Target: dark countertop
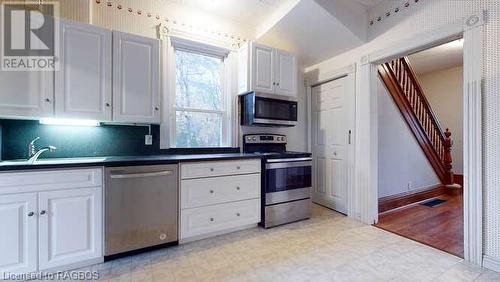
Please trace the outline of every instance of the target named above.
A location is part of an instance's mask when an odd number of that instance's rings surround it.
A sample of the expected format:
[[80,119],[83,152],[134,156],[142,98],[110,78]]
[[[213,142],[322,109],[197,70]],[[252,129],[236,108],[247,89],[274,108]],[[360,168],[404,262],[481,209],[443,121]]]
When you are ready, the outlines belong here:
[[34,164],[28,164],[24,161],[20,160],[16,160],[0,161],[0,171],[22,170],[39,169],[64,168],[80,167],[103,166],[111,167],[122,166],[152,165],[163,164],[176,164],[182,162],[221,160],[243,159],[260,158],[259,155],[242,153],[222,153],[220,154],[184,154],[162,155],[140,156],[117,156],[101,157],[79,158],[40,159]]

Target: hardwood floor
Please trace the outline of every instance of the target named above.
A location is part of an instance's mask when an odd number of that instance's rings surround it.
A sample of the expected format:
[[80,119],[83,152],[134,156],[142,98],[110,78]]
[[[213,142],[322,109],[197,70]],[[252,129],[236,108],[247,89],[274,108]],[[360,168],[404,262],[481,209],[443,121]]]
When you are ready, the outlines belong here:
[[404,208],[379,215],[379,222],[375,226],[402,236],[422,243],[463,258],[463,195],[452,195],[444,194],[436,198],[447,200],[447,202],[439,206],[433,208],[417,204]]

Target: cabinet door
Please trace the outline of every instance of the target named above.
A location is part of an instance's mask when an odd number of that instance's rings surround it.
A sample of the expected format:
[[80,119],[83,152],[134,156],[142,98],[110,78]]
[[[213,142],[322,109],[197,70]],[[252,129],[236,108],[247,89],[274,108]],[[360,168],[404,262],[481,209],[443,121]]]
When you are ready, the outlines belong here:
[[98,258],[102,256],[102,188],[84,188],[82,189],[66,190],[46,192],[39,193],[39,271],[70,264]]
[[256,44],[252,44],[252,90],[268,93],[274,93],[275,88],[274,67],[274,49],[270,47],[265,46]]
[[15,117],[33,118],[44,117],[49,117],[53,115],[54,109],[53,72],[45,71],[0,71],[0,117],[4,118]]
[[28,193],[26,194],[17,194],[0,196],[0,222],[1,226],[0,231],[0,278],[5,273],[9,272],[14,273],[23,273],[37,271],[37,208],[36,193]]
[[296,95],[297,89],[297,74],[296,57],[293,55],[287,52],[279,50],[276,50],[276,68],[275,72],[276,82],[276,93],[283,95]]
[[159,75],[159,40],[118,32],[113,32],[113,39],[114,59],[113,64],[113,121],[148,123],[160,123]]
[[111,70],[112,62],[111,47],[112,32],[108,30],[86,24],[61,21],[60,36],[61,47],[60,50],[61,54],[60,69],[55,75],[56,117],[91,119],[106,121],[111,121]]

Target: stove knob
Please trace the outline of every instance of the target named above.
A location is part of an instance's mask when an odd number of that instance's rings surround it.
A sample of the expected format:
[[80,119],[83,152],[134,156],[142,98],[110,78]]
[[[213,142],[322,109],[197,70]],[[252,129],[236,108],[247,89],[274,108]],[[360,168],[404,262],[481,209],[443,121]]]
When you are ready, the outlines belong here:
[[256,141],[257,140],[256,137],[252,137],[252,141]]

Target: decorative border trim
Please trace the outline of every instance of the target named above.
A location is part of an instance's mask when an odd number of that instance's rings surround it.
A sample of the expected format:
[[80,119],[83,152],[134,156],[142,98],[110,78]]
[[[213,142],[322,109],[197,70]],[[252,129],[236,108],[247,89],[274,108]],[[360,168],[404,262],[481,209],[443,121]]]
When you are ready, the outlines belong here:
[[200,26],[185,22],[175,18],[171,18],[163,16],[158,13],[144,10],[138,8],[130,7],[126,7],[121,4],[117,1],[112,1],[94,0],[94,2],[98,7],[109,8],[115,8],[120,11],[125,12],[129,12],[122,15],[126,16],[136,16],[148,18],[152,20],[156,20],[160,24],[162,23],[173,27],[176,26],[182,29],[197,31],[215,37],[223,38],[223,40],[233,41],[237,43],[243,43],[250,40],[241,35],[228,33],[227,31],[218,30],[214,29],[210,29],[205,26]]

